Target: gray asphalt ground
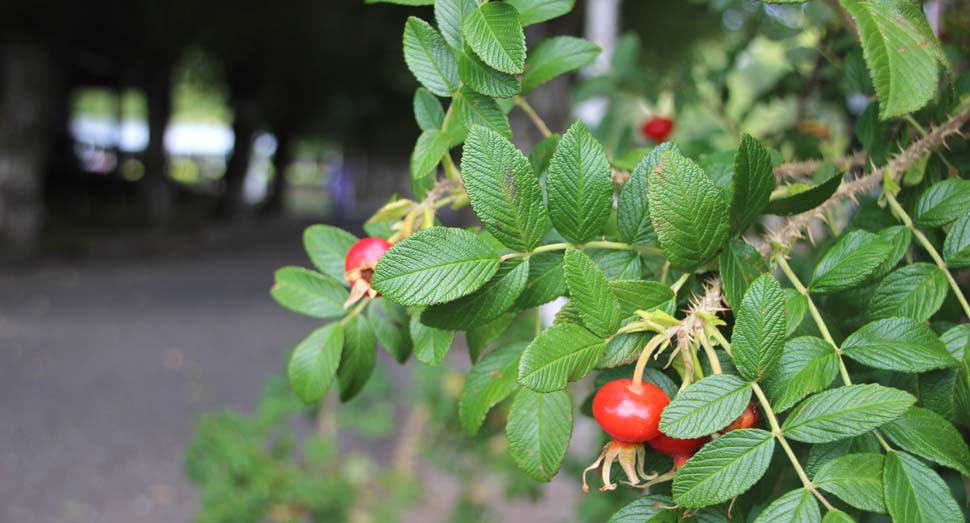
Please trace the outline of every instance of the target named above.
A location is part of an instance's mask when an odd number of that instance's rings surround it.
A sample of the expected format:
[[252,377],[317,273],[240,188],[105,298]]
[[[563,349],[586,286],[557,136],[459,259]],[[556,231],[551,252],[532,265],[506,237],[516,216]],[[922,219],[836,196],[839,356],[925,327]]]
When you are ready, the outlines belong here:
[[[228,408],[250,410],[256,405],[264,380],[281,366],[283,350],[311,330],[317,322],[280,309],[267,295],[274,269],[286,264],[307,265],[301,249],[299,227],[290,227],[261,240],[230,242],[220,247],[183,248],[178,255],[101,261],[90,255],[80,262],[44,262],[29,268],[0,269],[0,523],[79,523],[188,522],[197,508],[198,497],[183,475],[183,452],[198,415]],[[572,511],[565,499],[577,488],[570,479],[553,485],[554,496],[542,505],[518,504],[505,508],[505,521],[559,521]],[[450,511],[448,496],[436,495],[414,511],[424,521],[435,521]],[[448,481],[439,479],[441,490],[448,491]]]

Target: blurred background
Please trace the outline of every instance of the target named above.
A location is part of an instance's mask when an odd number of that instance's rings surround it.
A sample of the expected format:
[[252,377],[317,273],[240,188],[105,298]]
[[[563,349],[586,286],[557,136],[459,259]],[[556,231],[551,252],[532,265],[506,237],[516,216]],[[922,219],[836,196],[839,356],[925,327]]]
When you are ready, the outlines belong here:
[[[412,100],[417,83],[404,65],[400,35],[409,14],[432,20],[432,10],[348,0],[198,2],[185,0],[0,1],[0,522],[452,521],[599,521],[632,495],[581,495],[577,472],[598,450],[593,429],[582,419],[563,473],[548,487],[539,487],[517,470],[505,451],[501,427],[471,439],[456,430],[456,400],[469,359],[454,349],[446,367],[399,366],[385,353],[363,395],[345,406],[330,402],[309,411],[293,397],[280,373],[291,349],[316,323],[279,308],[267,294],[276,267],[307,264],[299,236],[309,223],[330,223],[361,234],[363,221],[395,193],[409,194],[408,158],[420,131],[413,121]],[[582,35],[603,47],[601,58],[577,75],[559,78],[530,95],[530,102],[554,131],[578,117],[590,124],[614,158],[649,143],[639,129],[650,116],[676,117],[675,138],[687,154],[732,149],[743,131],[772,143],[786,159],[839,155],[853,142],[879,149],[851,130],[854,121],[876,122],[871,85],[852,37],[831,28],[839,15],[825,2],[773,7],[746,0],[664,2],[581,0],[568,16],[526,28],[529,44],[551,35]],[[967,50],[969,16],[964,2],[949,2],[949,45]],[[521,112],[509,114],[517,145],[527,152],[541,137]],[[472,223],[467,209],[446,218],[452,224]]]

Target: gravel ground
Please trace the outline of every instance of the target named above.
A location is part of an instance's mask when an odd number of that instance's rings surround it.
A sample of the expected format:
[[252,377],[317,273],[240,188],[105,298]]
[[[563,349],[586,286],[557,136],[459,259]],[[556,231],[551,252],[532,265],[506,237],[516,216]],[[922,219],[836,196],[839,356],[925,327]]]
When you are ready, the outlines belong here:
[[[46,263],[32,268],[0,271],[0,523],[76,523],[190,522],[199,500],[182,471],[183,449],[193,431],[194,418],[204,413],[229,408],[252,409],[257,403],[261,385],[282,363],[281,350],[310,331],[317,322],[282,310],[267,296],[274,269],[285,264],[306,264],[296,227],[289,227],[268,239],[232,242],[231,246],[182,249],[180,255],[148,259]],[[518,503],[504,509],[504,521],[566,521],[576,487],[572,480],[556,480],[545,504]],[[435,495],[406,519],[438,521],[451,509],[448,481],[442,481]]]

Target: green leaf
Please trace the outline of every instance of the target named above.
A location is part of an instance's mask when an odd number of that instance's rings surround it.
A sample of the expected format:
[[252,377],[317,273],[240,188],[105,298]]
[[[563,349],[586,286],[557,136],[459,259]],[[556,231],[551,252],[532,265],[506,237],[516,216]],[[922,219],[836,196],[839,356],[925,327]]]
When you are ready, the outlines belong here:
[[748,380],[759,380],[770,377],[780,358],[784,347],[786,328],[784,304],[784,295],[778,282],[770,273],[757,278],[747,291],[736,313],[736,321],[732,335],[732,357],[740,374]]
[[288,375],[291,386],[298,397],[305,403],[312,403],[322,398],[330,387],[339,366],[343,344],[343,325],[339,323],[330,323],[316,330],[297,345],[291,357],[288,368]]
[[729,432],[706,444],[679,470],[673,481],[672,491],[674,502],[690,508],[698,508],[723,502],[745,492],[763,476],[769,465],[774,448],[774,439],[769,432],[758,429],[740,429]]
[[493,247],[472,233],[456,228],[433,227],[415,233],[394,246],[381,259],[373,276],[372,287],[387,298],[403,305],[428,305],[450,301],[472,293],[486,283],[495,273],[499,266],[499,256]]
[[910,246],[912,234],[907,227],[901,225],[887,227],[876,233],[878,238],[892,245],[893,249],[891,253],[879,266],[873,273],[872,278],[874,280],[882,278],[890,273],[904,257]]
[[805,489],[801,488],[789,492],[778,498],[765,508],[754,521],[754,523],[817,523],[821,521],[820,510],[813,494]]
[[876,453],[853,453],[838,457],[826,462],[813,477],[813,482],[820,488],[837,496],[848,504],[861,510],[885,514],[886,510],[883,494],[883,482],[882,475],[884,463],[883,455]]
[[441,131],[435,129],[431,129],[422,132],[418,139],[411,155],[409,167],[411,178],[415,180],[423,178],[432,174],[444,155],[448,153],[450,137]]
[[430,91],[420,86],[416,91],[413,102],[413,108],[416,122],[422,131],[427,131],[441,128],[444,118],[444,110],[439,100]]
[[369,321],[365,317],[358,315],[347,321],[344,330],[344,339],[343,348],[337,373],[341,401],[346,401],[356,396],[367,382],[376,364],[376,337]]
[[378,302],[384,312],[383,319],[377,312],[377,305],[372,305],[368,315],[372,328],[380,343],[394,359],[400,363],[405,362],[412,352],[413,344],[409,331],[410,319],[404,308],[387,300],[379,300]]
[[514,6],[519,13],[521,19],[522,25],[530,25],[542,22],[567,14],[572,10],[575,0],[507,0],[508,3]]
[[670,508],[674,505],[671,497],[664,495],[652,494],[639,497],[619,510],[610,517],[607,523],[673,523],[677,521],[678,510]]
[[728,210],[719,190],[698,165],[673,149],[662,153],[656,168],[651,172],[647,193],[653,227],[657,234],[661,246],[666,256],[674,267],[687,270],[697,268],[715,256],[728,239]]
[[724,293],[730,306],[736,309],[740,307],[744,295],[749,287],[760,275],[768,272],[769,268],[763,257],[751,246],[742,240],[731,239],[719,258],[719,270]]
[[647,332],[634,332],[632,333],[621,333],[614,336],[607,343],[606,349],[597,365],[599,368],[610,368],[628,364],[636,361],[646,344],[655,334]]
[[771,403],[776,412],[784,412],[808,395],[826,389],[832,382],[838,373],[838,357],[833,346],[820,338],[808,336],[789,339],[785,345],[775,373],[766,385],[767,392],[772,401]]
[[495,132],[481,127],[475,127],[471,131],[464,147],[461,165],[462,175],[469,198],[476,213],[488,232],[510,249],[522,252],[530,251],[538,245],[550,227],[541,189],[528,161],[507,139]]
[[627,182],[623,187],[618,200],[617,215],[617,225],[622,238],[627,243],[642,245],[658,245],[657,238],[650,219],[647,191],[650,173],[658,166],[662,152],[669,150],[678,150],[673,142],[665,142],[655,148],[638,163],[631,173]]
[[475,91],[484,95],[493,97],[506,98],[514,96],[521,91],[520,80],[517,76],[494,70],[478,58],[470,48],[457,56],[458,71],[462,82]]
[[585,39],[567,36],[559,36],[545,39],[531,51],[525,63],[525,69],[522,79],[522,93],[526,94],[542,84],[560,75],[580,68],[594,61],[601,50],[597,45]]
[[358,239],[352,234],[337,227],[317,224],[305,229],[303,235],[303,245],[312,263],[323,273],[345,284],[344,275],[345,269],[344,265],[346,255],[350,248]]
[[576,121],[562,137],[551,160],[546,180],[549,212],[553,225],[571,243],[585,243],[601,235],[601,231],[609,217],[612,207],[613,186],[610,166],[603,148],[580,121]]
[[795,215],[813,209],[831,197],[841,184],[844,174],[836,174],[833,167],[832,176],[814,186],[804,186],[798,184],[791,186],[789,196],[773,199],[764,210],[764,214],[771,214],[785,216]]
[[970,206],[970,180],[948,179],[939,182],[928,188],[921,196],[917,203],[914,213],[914,220],[917,225],[923,227],[938,227],[955,220],[965,214]]
[[464,20],[477,8],[478,4],[477,0],[436,0],[434,3],[434,14],[437,25],[444,39],[453,50],[460,51],[464,48],[464,39],[462,29]]
[[468,346],[470,358],[473,363],[477,361],[479,356],[486,346],[494,341],[502,335],[511,325],[516,318],[516,313],[506,313],[491,321],[471,329],[466,332],[466,341]]
[[785,421],[782,428],[787,438],[809,443],[824,443],[859,435],[869,431],[897,418],[914,404],[915,398],[907,392],[875,384],[845,386],[822,392],[810,397],[797,406]]
[[522,73],[526,57],[525,38],[518,12],[512,5],[504,2],[490,2],[482,5],[466,16],[463,25],[463,32],[466,42],[485,63],[499,71],[511,74]]
[[542,393],[523,388],[517,392],[512,404],[506,429],[510,454],[522,470],[537,481],[548,482],[555,476],[559,469],[572,433],[573,421],[573,411],[571,398],[566,391]]
[[477,434],[489,410],[510,395],[517,387],[516,378],[519,359],[525,346],[523,342],[500,347],[488,353],[472,367],[467,376],[459,400],[459,416],[462,427],[471,435]]
[[536,176],[541,179],[545,174],[548,169],[552,157],[559,143],[561,136],[557,134],[553,134],[544,138],[537,144],[533,148],[528,157],[531,165]]
[[454,144],[464,141],[470,129],[477,125],[491,129],[508,140],[512,137],[511,129],[506,115],[501,109],[493,98],[479,94],[468,88],[463,86],[453,101],[452,117],[448,124],[446,131]]
[[750,384],[733,375],[721,374],[706,377],[682,390],[662,412],[659,429],[668,437],[684,439],[706,436],[728,425],[741,415],[750,402],[751,392]]
[[405,26],[403,47],[405,61],[409,69],[423,86],[436,95],[444,97],[449,97],[458,90],[459,80],[456,60],[444,39],[430,24],[414,16],[408,18]]
[[882,451],[882,447],[872,431],[859,436],[828,443],[812,445],[804,462],[805,469],[809,476],[814,476],[821,467],[827,462],[850,453],[878,453]]
[[619,326],[621,318],[620,303],[614,295],[606,277],[589,256],[578,250],[570,248],[565,252],[564,263],[565,275],[570,294],[571,301],[582,319],[585,326],[595,334],[604,337],[614,334]]
[[869,319],[879,319],[893,317],[906,317],[922,322],[927,320],[935,314],[942,305],[948,290],[946,274],[933,264],[925,263],[914,263],[902,267],[891,273],[880,282],[872,296],[868,308]]
[[642,277],[642,261],[640,256],[636,251],[628,250],[600,249],[587,249],[583,251],[596,263],[610,281],[619,280],[637,279]]
[[964,518],[958,505],[950,493],[950,489],[937,473],[914,457],[904,452],[896,451],[887,454],[884,467],[884,495],[888,511],[894,521],[912,523],[962,522]]
[[963,268],[970,266],[970,213],[969,213],[956,220],[947,233],[943,248],[943,256],[948,267],[952,269]]
[[[563,263],[563,252],[538,253],[529,258],[530,270],[526,288],[515,305],[516,309],[521,310],[536,307],[567,295],[567,291]],[[576,323],[580,323],[578,317]]]
[[883,425],[880,430],[896,445],[912,453],[939,464],[956,470],[966,477],[970,477],[970,451],[960,432],[947,420],[931,410],[917,407],[912,407],[898,419]]
[[875,234],[860,230],[855,230],[844,235],[817,263],[812,276],[810,288],[815,293],[829,293],[853,288],[866,281],[893,250],[893,246],[879,239]]
[[526,285],[515,306],[518,310],[535,307],[551,301],[566,294],[567,290],[563,266],[563,252],[544,252],[532,255],[529,260],[529,274]]
[[826,513],[822,520],[822,523],[856,523],[854,519],[846,513],[838,510],[834,510]]
[[918,2],[875,0],[866,1],[854,0],[841,0],[841,4],[856,22],[865,58],[880,104],[880,116],[883,120],[913,112],[923,107],[935,95],[939,71],[938,62],[946,63],[940,45],[926,19]]
[[436,366],[441,363],[451,346],[453,340],[454,332],[435,328],[423,324],[420,320],[421,314],[416,312],[411,316],[410,333],[414,346],[413,350],[416,358],[427,365]]
[[346,288],[337,280],[328,276],[303,268],[290,266],[279,269],[275,273],[275,283],[270,292],[272,297],[282,306],[295,312],[317,318],[324,319],[331,319],[343,316],[345,312],[343,305],[348,296]]
[[734,188],[730,209],[732,231],[742,232],[748,228],[767,206],[775,184],[775,180],[770,157],[767,150],[750,135],[744,134],[735,159],[733,180]]
[[808,301],[807,297],[801,294],[796,289],[786,288],[784,290],[786,302],[785,301],[786,321],[786,336],[791,336],[798,328],[801,324],[808,310]]
[[528,345],[523,354],[519,365],[518,378],[519,383],[538,392],[548,392],[564,389],[568,381],[578,380],[590,372],[604,350],[606,345],[603,339],[578,325],[569,323],[563,323],[546,328]]
[[626,316],[632,315],[638,310],[650,311],[661,307],[676,298],[671,288],[656,281],[638,280],[618,280],[609,282],[614,296],[618,299],[622,314]]
[[529,269],[529,261],[511,259],[503,262],[491,280],[475,292],[456,301],[435,305],[425,309],[421,316],[422,322],[429,326],[450,330],[469,330],[481,324],[495,319],[512,306],[525,287]]
[[865,365],[875,368],[911,373],[924,372],[929,370],[955,366],[958,363],[931,329],[923,323],[909,318],[887,318],[869,323],[847,337],[842,345],[844,355]]

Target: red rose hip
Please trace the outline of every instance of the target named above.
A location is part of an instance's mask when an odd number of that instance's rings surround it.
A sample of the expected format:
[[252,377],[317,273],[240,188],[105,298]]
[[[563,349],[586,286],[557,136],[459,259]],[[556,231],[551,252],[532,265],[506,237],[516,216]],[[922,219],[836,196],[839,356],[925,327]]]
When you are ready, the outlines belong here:
[[720,431],[722,434],[733,430],[750,428],[756,426],[760,419],[760,409],[756,403],[752,402],[746,408],[740,416],[725,428]]
[[659,424],[661,412],[670,403],[667,395],[658,387],[648,382],[642,382],[638,390],[634,390],[632,379],[618,379],[605,384],[594,396],[592,408],[594,417],[603,430],[618,441],[630,443],[642,443],[660,435]]
[[345,309],[366,295],[373,298],[379,296],[370,286],[371,280],[378,261],[391,247],[391,243],[381,238],[367,237],[357,241],[349,250],[345,259],[345,279],[351,286],[350,295],[345,303]]
[[711,438],[707,437],[688,439],[682,439],[672,438],[661,433],[656,437],[647,441],[648,446],[661,453],[672,457],[685,456],[690,457]]
[[670,119],[662,117],[654,117],[645,122],[641,130],[645,137],[650,139],[657,143],[661,143],[667,140],[674,127],[674,122]]

